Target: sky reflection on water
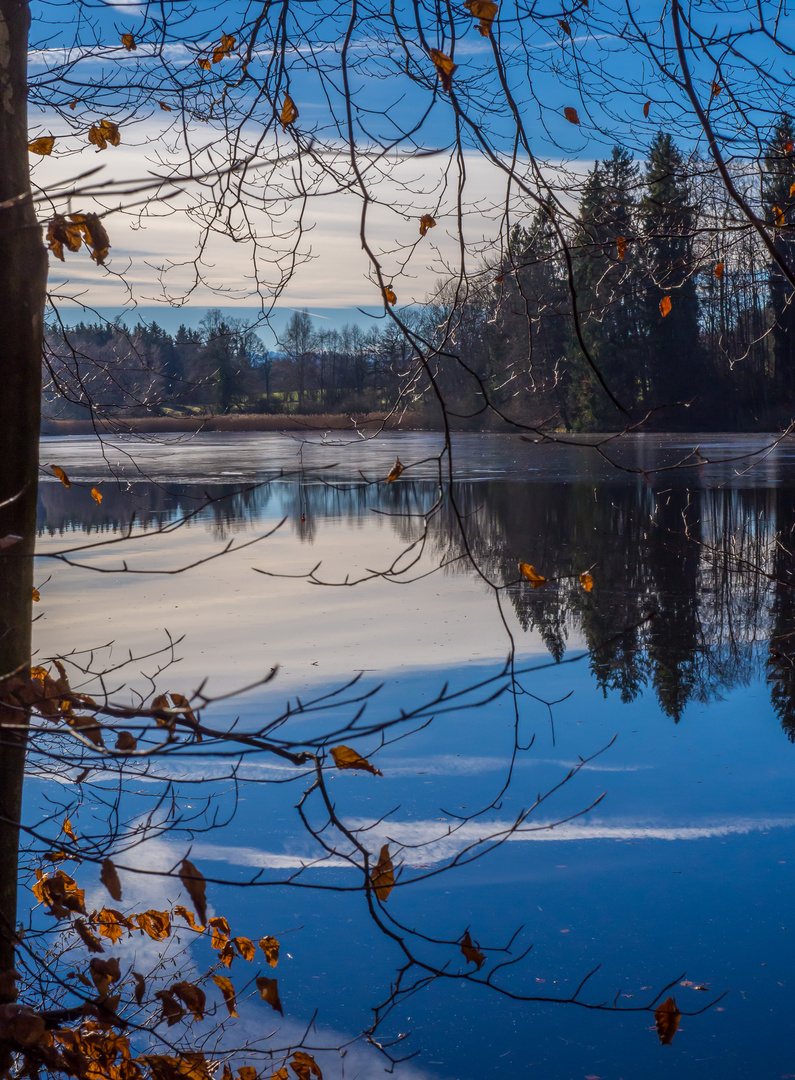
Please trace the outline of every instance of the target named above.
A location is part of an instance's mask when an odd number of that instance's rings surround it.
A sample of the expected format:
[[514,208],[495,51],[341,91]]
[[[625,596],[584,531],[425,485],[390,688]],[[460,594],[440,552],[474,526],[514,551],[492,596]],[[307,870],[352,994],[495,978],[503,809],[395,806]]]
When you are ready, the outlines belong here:
[[[518,559],[530,561],[551,580],[545,589],[510,585],[505,608],[529,697],[521,701],[523,741],[535,743],[519,756],[512,786],[496,807],[447,836],[459,816],[489,805],[500,787],[513,745],[513,711],[507,694],[479,709],[439,715],[430,726],[376,756],[384,778],[340,773],[334,782],[341,815],[359,826],[390,815],[367,835],[371,851],[387,841],[426,845],[405,850],[403,882],[388,903],[402,918],[448,938],[469,928],[481,944],[502,943],[523,923],[520,941],[536,947],[506,981],[521,992],[556,993],[600,963],[590,999],[640,1003],[676,976],[731,992],[715,1010],[684,1020],[672,1047],[659,1047],[649,1013],[615,1015],[550,1005],[513,1003],[474,986],[436,985],[401,1006],[389,1031],[409,1031],[419,1058],[403,1070],[407,1079],[536,1073],[552,1078],[779,1077],[791,1073],[793,933],[795,694],[789,561],[774,538],[794,523],[795,474],[788,444],[753,473],[738,478],[735,465],[702,474],[662,474],[651,482],[607,468],[590,452],[561,452],[479,435],[462,447],[462,478],[456,489],[474,554],[493,581],[513,582]],[[376,579],[350,590],[255,574],[253,567],[300,575],[320,561],[327,581],[388,565],[417,528],[416,514],[433,503],[436,490],[430,465],[388,487],[356,484],[356,469],[383,475],[398,449],[404,462],[430,454],[438,439],[419,435],[355,448],[337,487],[317,478],[279,479],[243,496],[217,486],[230,471],[243,482],[289,465],[295,447],[270,436],[195,442],[166,455],[150,451],[154,479],[115,488],[106,477],[101,508],[52,482],[41,489],[40,553],[59,550],[82,537],[113,537],[136,513],[137,533],[127,545],[86,557],[97,565],[171,568],[212,553],[230,538],[247,539],[287,518],[271,539],[182,575],[133,577],[41,563],[43,617],[35,626],[42,656],[115,640],[115,651],[141,648],[164,628],[185,636],[174,687],[185,693],[208,673],[219,690],[247,683],[276,663],[284,665],[275,683],[235,703],[242,724],[253,724],[290,694],[329,691],[359,668],[366,688],[384,685],[367,706],[371,720],[423,705],[446,683],[458,689],[495,675],[509,647],[492,595],[462,562],[409,586]],[[352,1033],[368,1022],[370,1007],[386,995],[398,954],[375,935],[358,896],[263,887],[247,890],[213,889],[213,904],[239,921],[242,932],[294,930],[279,984],[288,1024],[304,1024],[317,1006],[321,1028]],[[242,881],[261,867],[264,883],[323,855],[290,810],[307,782],[298,775],[286,788],[257,783],[291,773],[253,760],[242,765],[239,811],[222,836],[197,837],[192,857],[219,875]],[[526,828],[484,858],[437,877],[425,874],[463,848],[500,831],[580,760],[604,748],[617,740],[527,820]],[[48,440],[46,450],[81,483],[103,478],[89,440]],[[421,570],[458,553],[454,523],[442,513],[433,521]],[[181,530],[157,537],[152,528],[200,505],[204,492],[230,494]],[[305,872],[306,881],[343,884],[352,873],[332,859]],[[185,780],[218,775],[218,764],[198,757],[177,767]],[[683,985],[675,991],[680,1009],[699,1008],[705,995]],[[366,1053],[355,1064],[360,1076],[380,1075],[380,1061]],[[596,810],[551,829],[546,827],[603,796]],[[580,590],[577,575],[594,563],[592,594]],[[661,447],[644,447],[632,460],[653,461]],[[713,449],[730,452],[739,441],[712,438]],[[229,783],[220,783],[221,806],[234,798]],[[661,448],[668,455],[682,450],[679,436]]]

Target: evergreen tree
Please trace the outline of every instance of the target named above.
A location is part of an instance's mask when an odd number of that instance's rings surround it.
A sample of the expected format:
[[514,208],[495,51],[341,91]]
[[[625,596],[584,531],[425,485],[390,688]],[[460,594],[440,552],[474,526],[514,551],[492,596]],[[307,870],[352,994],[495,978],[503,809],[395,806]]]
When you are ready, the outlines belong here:
[[[575,281],[578,305],[586,343],[593,360],[613,393],[625,408],[631,408],[642,395],[644,387],[637,273],[636,219],[639,170],[628,151],[616,145],[609,159],[597,163],[587,179],[580,208],[580,222],[575,249]],[[587,374],[575,389],[582,423],[598,426],[613,426],[620,418],[591,375]]]
[[[775,230],[775,247],[791,268],[795,266],[795,198],[790,193],[795,173],[795,125],[791,116],[785,113],[777,124],[766,150],[763,162],[764,173],[763,200],[767,220]],[[795,416],[795,298],[792,287],[777,264],[771,261],[769,275],[770,303],[773,322],[772,330],[773,350],[773,397],[780,409],[777,419],[785,423]]]
[[[699,308],[693,251],[695,217],[685,165],[680,151],[669,134],[659,131],[651,144],[644,177],[647,189],[642,205],[644,221],[645,284],[643,302],[646,341],[644,352],[646,369],[647,403],[655,406],[690,400],[704,389],[703,360],[699,345]],[[670,299],[670,311],[664,317],[660,305],[665,298]]]

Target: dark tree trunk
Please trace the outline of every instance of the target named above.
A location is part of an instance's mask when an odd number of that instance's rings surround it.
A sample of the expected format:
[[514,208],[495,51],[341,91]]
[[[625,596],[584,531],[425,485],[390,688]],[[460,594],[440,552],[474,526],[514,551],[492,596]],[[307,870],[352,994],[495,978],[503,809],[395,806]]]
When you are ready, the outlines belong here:
[[[30,7],[22,0],[0,0],[0,267],[0,537],[18,536],[22,539],[0,550],[0,677],[28,672],[30,660],[32,589],[36,515],[43,317],[48,260],[32,203],[29,177],[26,74]],[[0,726],[0,971],[14,966],[19,820],[24,771],[25,733],[9,729],[7,722]]]

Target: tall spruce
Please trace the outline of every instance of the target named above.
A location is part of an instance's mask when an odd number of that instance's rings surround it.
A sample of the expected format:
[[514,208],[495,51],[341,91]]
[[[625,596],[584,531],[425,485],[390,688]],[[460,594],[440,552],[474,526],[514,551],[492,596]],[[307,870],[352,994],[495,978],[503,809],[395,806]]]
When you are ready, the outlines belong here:
[[[776,126],[766,149],[763,161],[763,200],[766,217],[774,233],[775,247],[790,266],[795,266],[795,197],[790,194],[795,176],[795,124],[792,117],[785,112]],[[776,414],[774,418],[784,423],[795,417],[795,293],[776,263],[771,260],[769,274],[770,304],[772,321],[773,364],[772,379]]]
[[[626,148],[615,146],[609,159],[597,163],[587,179],[580,208],[580,221],[575,248],[575,279],[579,312],[584,326],[584,336],[593,360],[613,393],[626,409],[632,408],[643,396],[642,346],[637,275],[636,215],[639,169]],[[583,373],[573,388],[574,403],[583,426],[622,426],[627,417],[619,415],[580,361],[578,366]]]
[[[651,143],[644,175],[647,190],[642,202],[645,262],[644,315],[646,335],[645,353],[647,366],[648,405],[658,406],[691,401],[705,390],[702,356],[699,344],[699,306],[693,245],[695,218],[686,166],[681,153],[670,135],[660,130]],[[660,303],[670,300],[670,309],[665,316]],[[671,415],[670,422],[681,424],[684,418]]]

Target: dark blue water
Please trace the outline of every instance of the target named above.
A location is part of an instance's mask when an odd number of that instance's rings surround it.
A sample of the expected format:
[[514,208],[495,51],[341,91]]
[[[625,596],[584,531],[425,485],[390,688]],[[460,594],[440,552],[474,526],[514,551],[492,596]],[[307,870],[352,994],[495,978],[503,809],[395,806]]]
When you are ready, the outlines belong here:
[[[385,1015],[376,1040],[408,1036],[394,1054],[417,1053],[400,1075],[468,1078],[524,1074],[557,1078],[781,1077],[794,1074],[790,999],[795,923],[791,910],[795,865],[795,623],[789,542],[795,519],[795,473],[789,443],[754,457],[765,440],[712,438],[700,453],[724,463],[681,471],[653,471],[688,455],[684,437],[620,445],[621,472],[588,449],[540,447],[492,436],[462,438],[453,488],[435,479],[435,435],[335,448],[328,472],[325,446],[298,454],[295,440],[253,435],[142,450],[144,475],[119,459],[106,469],[89,440],[46,440],[46,453],[78,481],[72,489],[43,484],[40,511],[42,594],[39,645],[44,655],[114,643],[97,664],[143,649],[165,630],[186,637],[158,686],[190,693],[206,675],[220,691],[244,686],[281,662],[275,682],[208,708],[206,723],[255,731],[299,699],[305,709],[274,730],[273,737],[318,748],[348,724],[391,727],[355,743],[385,774],[326,772],[337,818],[374,856],[386,842],[401,873],[380,917],[422,963],[405,976],[417,988]],[[317,790],[306,797],[307,831],[294,809],[313,776],[263,753],[233,760],[195,745],[122,786],[119,850],[143,821],[168,777],[174,785],[175,827],[156,811],[142,845],[119,855],[120,864],[168,870],[188,849],[209,880],[210,903],[243,935],[277,934],[283,944],[278,981],[286,1020],[246,1002],[235,1041],[271,1032],[280,1046],[316,1017],[315,1045],[332,1047],[371,1026],[374,1008],[388,999],[405,956],[369,915],[349,840],[329,824]],[[117,788],[110,770],[89,777],[75,827],[99,830]],[[672,1046],[660,1047],[649,1006],[671,982],[683,1019]],[[286,519],[269,540],[173,576],[125,576],[120,565],[176,569],[266,531]],[[178,898],[174,881],[125,875],[125,899],[157,908]],[[119,538],[132,521],[132,540],[69,558],[115,572],[64,566],[46,557],[88,541]],[[357,1043],[346,1060],[348,1075],[379,1076],[388,1063],[372,1045]],[[45,798],[69,799],[64,788],[42,779],[29,787],[29,816],[40,820]],[[487,958],[476,983],[457,945],[467,928]],[[422,535],[421,559],[403,575],[383,577],[401,550]],[[397,452],[404,463],[425,462],[390,486],[370,482],[387,472]],[[518,561],[531,562],[549,583],[536,591],[517,577]],[[574,1005],[519,998],[564,998],[596,968]],[[195,520],[164,536],[157,528],[199,508]],[[152,663],[136,665],[124,681],[140,688]],[[321,1054],[328,1075],[340,1074],[339,1054]],[[238,959],[230,975],[242,986],[251,969]],[[533,948],[482,986],[489,970]],[[101,480],[103,505],[82,496]],[[360,681],[334,698],[324,699],[360,671]],[[586,593],[578,575],[590,568],[596,585]],[[211,955],[204,946],[191,946],[196,964]],[[337,587],[346,575],[363,580],[356,588]],[[352,740],[337,733],[325,746]]]

